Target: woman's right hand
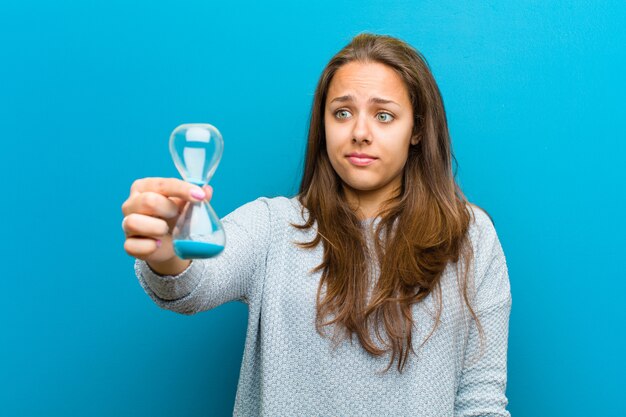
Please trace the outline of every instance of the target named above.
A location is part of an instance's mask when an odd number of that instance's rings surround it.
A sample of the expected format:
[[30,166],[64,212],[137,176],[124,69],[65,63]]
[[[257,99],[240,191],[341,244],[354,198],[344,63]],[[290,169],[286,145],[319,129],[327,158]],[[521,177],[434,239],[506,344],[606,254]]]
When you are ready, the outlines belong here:
[[129,255],[146,261],[152,265],[171,265],[173,261],[179,260],[174,251],[172,241],[172,232],[179,216],[186,203],[190,201],[195,202],[205,200],[210,201],[213,189],[208,184],[202,188],[176,178],[143,178],[133,182],[128,199],[122,205],[123,216],[122,227],[126,236],[124,248]]

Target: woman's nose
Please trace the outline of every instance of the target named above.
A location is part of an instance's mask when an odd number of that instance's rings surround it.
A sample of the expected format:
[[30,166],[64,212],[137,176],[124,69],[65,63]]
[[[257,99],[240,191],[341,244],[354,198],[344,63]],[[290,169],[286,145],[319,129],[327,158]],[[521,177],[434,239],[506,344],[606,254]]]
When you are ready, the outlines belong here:
[[371,133],[367,119],[367,115],[361,114],[355,119],[355,124],[353,128],[353,142],[371,142]]

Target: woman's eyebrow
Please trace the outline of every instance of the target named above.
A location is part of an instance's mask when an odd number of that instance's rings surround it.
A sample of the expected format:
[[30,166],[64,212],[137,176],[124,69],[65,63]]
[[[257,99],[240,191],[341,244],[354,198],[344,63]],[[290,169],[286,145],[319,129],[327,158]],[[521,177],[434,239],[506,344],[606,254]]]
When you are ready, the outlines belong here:
[[[369,102],[373,103],[382,104],[394,104],[400,107],[401,107],[399,104],[392,100],[377,97],[373,97],[369,99]],[[338,102],[345,102],[354,101],[354,96],[350,95],[343,95],[345,96],[340,96],[332,99],[329,103]]]

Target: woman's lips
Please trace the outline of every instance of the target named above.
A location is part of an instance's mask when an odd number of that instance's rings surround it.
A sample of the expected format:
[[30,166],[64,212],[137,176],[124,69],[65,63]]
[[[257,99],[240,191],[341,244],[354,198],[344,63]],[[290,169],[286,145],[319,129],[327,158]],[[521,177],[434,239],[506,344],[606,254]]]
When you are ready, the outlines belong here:
[[359,166],[366,166],[372,164],[377,158],[368,157],[364,157],[348,156],[348,160],[354,165]]

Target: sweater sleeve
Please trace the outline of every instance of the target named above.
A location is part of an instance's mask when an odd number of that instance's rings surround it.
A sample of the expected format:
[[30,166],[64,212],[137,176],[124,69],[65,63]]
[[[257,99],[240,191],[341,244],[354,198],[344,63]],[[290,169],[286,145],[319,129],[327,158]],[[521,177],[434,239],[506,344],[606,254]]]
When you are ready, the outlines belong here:
[[483,331],[483,338],[481,339],[476,322],[471,319],[461,378],[455,401],[455,416],[459,417],[478,416],[509,417],[510,413],[506,409],[508,401],[506,396],[507,368],[507,354],[509,319],[511,304],[510,285],[505,257],[499,240],[492,222],[484,212],[476,210],[476,227],[473,235],[474,257],[475,296],[473,307]]
[[162,276],[153,271],[144,260],[135,259],[135,272],[141,286],[157,305],[164,309],[188,315],[211,309],[232,300],[239,300],[249,303],[254,296],[255,284],[265,276],[265,264],[270,243],[270,212],[267,199],[260,198],[240,207],[222,219],[226,240],[224,251],[214,258],[204,259],[194,259],[186,270],[175,276],[169,275]]

